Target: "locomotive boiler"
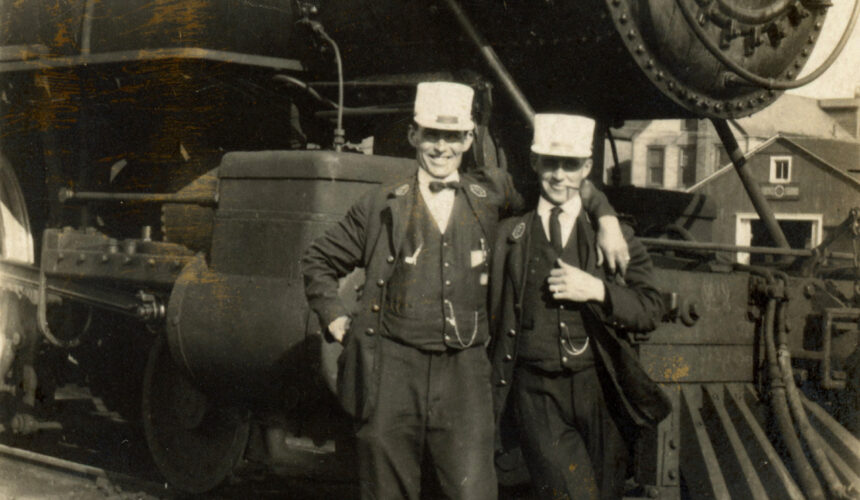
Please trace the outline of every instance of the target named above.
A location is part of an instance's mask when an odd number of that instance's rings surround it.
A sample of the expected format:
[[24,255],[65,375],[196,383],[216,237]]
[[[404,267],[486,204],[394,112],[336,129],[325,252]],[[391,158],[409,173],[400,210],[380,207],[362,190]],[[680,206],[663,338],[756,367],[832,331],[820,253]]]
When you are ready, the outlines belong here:
[[[598,119],[594,150],[600,153],[608,128],[632,119],[703,117],[712,119],[758,212],[779,248],[742,248],[709,241],[714,201],[679,193],[655,210],[642,200],[668,199],[655,191],[605,187],[621,211],[659,227],[681,227],[686,241],[647,238],[669,306],[663,324],[652,335],[633,338],[643,363],[673,400],[674,411],[657,431],[636,443],[636,495],[652,498],[710,497],[841,498],[860,488],[860,444],[850,430],[858,389],[849,376],[857,368],[858,258],[828,249],[791,250],[748,171],[726,122],[769,106],[783,91],[815,78],[836,58],[857,18],[857,5],[834,55],[803,80],[796,80],[818,39],[829,7],[827,0],[552,0],[528,2],[494,0],[336,1],[324,0],[41,0],[0,3],[0,327],[0,425],[24,434],[38,429],[38,408],[69,375],[58,367],[67,351],[99,368],[88,380],[141,420],[153,459],[169,483],[183,492],[203,493],[247,468],[326,478],[350,468],[350,425],[332,395],[338,346],[328,344],[306,303],[298,265],[303,251],[367,189],[414,168],[404,141],[417,81],[454,78],[476,88],[477,137],[465,167],[484,165],[510,170],[524,192],[534,192],[524,160],[533,110],[584,113]],[[716,251],[773,254],[777,262],[769,267],[745,267],[712,261]],[[502,455],[497,462],[503,482],[521,481],[518,457]],[[342,281],[341,294],[354,300],[365,286],[360,271]],[[825,264],[850,258],[855,266],[837,277]],[[819,394],[817,403],[797,388],[796,372]],[[842,229],[858,238],[856,209]]]

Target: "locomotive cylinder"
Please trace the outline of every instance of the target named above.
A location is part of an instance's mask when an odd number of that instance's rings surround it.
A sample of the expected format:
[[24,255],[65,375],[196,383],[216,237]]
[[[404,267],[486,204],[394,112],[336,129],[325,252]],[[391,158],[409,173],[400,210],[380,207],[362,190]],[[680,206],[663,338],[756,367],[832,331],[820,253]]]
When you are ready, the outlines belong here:
[[[414,173],[415,163],[408,160],[328,152],[270,152],[226,154],[218,169],[219,185],[219,204],[216,211],[209,261],[202,255],[186,266],[175,283],[167,308],[167,337],[173,359],[203,391],[214,398],[281,404],[285,395],[308,390],[309,376],[323,383],[313,365],[319,362],[321,337],[316,318],[307,309],[299,262],[305,248],[328,227],[336,223],[352,203],[371,186]],[[355,302],[357,289],[344,286],[343,300],[347,303]]]

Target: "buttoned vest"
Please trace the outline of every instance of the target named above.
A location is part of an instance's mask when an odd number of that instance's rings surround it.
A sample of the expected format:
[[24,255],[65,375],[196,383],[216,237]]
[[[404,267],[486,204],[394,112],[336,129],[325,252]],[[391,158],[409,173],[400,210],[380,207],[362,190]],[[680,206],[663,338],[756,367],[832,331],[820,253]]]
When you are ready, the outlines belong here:
[[488,262],[488,246],[479,223],[462,192],[457,192],[446,232],[441,234],[419,190],[416,190],[416,198],[402,244],[400,255],[388,284],[382,319],[384,336],[423,350],[438,351],[484,345],[489,338],[486,307]]
[[[556,301],[548,289],[547,279],[559,256],[548,240],[537,216],[529,240],[529,261],[526,266],[526,277],[522,315],[522,336],[517,347],[519,362],[549,372],[560,372],[564,367],[575,372],[593,365],[593,349],[589,346],[583,353],[575,354],[586,342],[587,337],[581,311],[583,305],[567,301]],[[578,246],[577,228],[575,226],[561,255],[565,262],[576,267],[581,267]]]

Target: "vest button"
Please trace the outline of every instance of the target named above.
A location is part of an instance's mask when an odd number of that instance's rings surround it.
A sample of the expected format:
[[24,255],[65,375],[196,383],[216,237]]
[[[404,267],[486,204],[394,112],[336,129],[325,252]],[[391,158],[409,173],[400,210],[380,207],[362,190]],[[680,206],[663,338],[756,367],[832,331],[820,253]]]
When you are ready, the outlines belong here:
[[377,285],[380,287],[382,287],[385,283],[386,282],[382,279],[380,279],[377,281]]
[[450,267],[450,263],[449,262],[445,262],[444,261],[443,266],[447,268]]
[[565,356],[564,355],[561,359],[562,363],[566,363],[568,362],[568,358]]
[[506,354],[504,357],[504,361],[512,361],[513,357],[511,354]]
[[565,308],[566,307],[562,304],[560,304],[559,307],[560,310],[564,310]]
[[380,306],[377,304],[373,304],[371,308],[372,311],[375,312],[379,312],[380,310]]
[[393,255],[389,255],[386,260],[389,263],[393,263],[395,261],[395,257]]
[[515,329],[511,329],[510,331],[509,329],[508,335],[511,337],[515,337],[516,335],[516,331]]
[[450,341],[451,339],[450,335],[444,335],[444,340],[446,341]]
[[500,379],[498,383],[501,386],[505,386],[507,385],[507,381],[504,379]]
[[565,321],[564,323],[563,321],[559,323],[559,327],[561,328],[565,328],[566,326]]
[[449,280],[445,280],[445,286],[451,286],[451,281]]
[[371,336],[375,334],[375,332],[373,328],[367,328],[365,332],[367,336],[368,335]]

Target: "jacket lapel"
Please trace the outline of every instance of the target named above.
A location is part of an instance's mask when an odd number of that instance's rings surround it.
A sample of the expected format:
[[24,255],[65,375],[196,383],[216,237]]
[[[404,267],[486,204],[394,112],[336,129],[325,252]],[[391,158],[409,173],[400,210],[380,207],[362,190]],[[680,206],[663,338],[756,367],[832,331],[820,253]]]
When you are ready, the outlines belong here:
[[402,246],[402,239],[408,223],[409,217],[416,202],[417,192],[417,175],[396,186],[388,193],[385,210],[388,216],[390,235],[390,249],[391,255],[398,257]]
[[514,300],[518,307],[521,308],[525,290],[525,271],[528,265],[530,242],[532,231],[532,227],[538,219],[536,215],[536,211],[533,210],[522,217],[521,227],[518,223],[514,228],[513,232],[508,238],[511,243],[511,247],[509,252],[507,266],[508,272],[515,291]]
[[596,263],[595,255],[596,251],[594,247],[595,243],[595,234],[588,217],[583,209],[577,218],[574,229],[576,232],[577,251],[581,268],[587,272],[591,272],[595,269]]
[[465,196],[472,211],[475,215],[483,232],[484,236],[487,241],[492,241],[492,230],[493,222],[490,218],[494,217],[490,214],[486,200],[488,194],[485,188],[479,184],[472,182],[470,179],[461,177],[461,191]]

